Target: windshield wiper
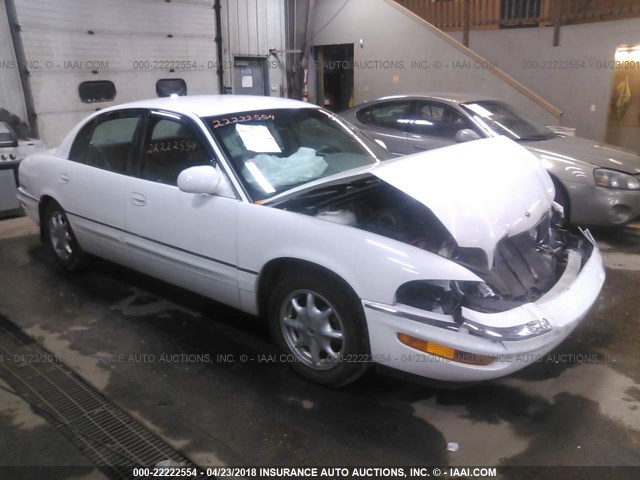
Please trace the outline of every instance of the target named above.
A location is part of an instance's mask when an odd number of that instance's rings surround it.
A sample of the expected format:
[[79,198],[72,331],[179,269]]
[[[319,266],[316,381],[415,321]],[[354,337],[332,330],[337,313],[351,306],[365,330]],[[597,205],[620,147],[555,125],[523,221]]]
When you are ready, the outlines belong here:
[[381,180],[376,177],[372,177],[349,183],[345,183],[320,187],[307,191],[302,192],[275,202],[269,202],[269,206],[280,208],[319,208],[342,197],[353,194],[354,192],[373,187],[381,183]]

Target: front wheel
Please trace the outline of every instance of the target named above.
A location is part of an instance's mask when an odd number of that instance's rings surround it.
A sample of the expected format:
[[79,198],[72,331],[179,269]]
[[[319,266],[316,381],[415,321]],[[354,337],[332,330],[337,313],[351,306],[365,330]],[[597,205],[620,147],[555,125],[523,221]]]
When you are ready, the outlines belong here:
[[88,255],[82,250],[75,237],[66,214],[60,205],[56,202],[51,202],[46,207],[42,224],[46,231],[45,237],[50,251],[55,261],[63,270],[71,272],[80,270],[86,266],[88,262]]
[[287,355],[290,365],[300,375],[316,383],[336,387],[347,385],[365,373],[369,365],[369,345],[365,319],[358,300],[353,293],[330,276],[314,272],[307,275],[297,274],[283,276],[276,284],[270,296],[268,310],[270,328],[274,338]]

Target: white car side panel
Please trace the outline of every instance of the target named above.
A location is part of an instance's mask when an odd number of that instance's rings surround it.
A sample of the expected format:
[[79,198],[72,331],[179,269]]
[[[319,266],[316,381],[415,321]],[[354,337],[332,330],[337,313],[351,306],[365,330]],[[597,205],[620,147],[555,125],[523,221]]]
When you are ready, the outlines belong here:
[[[289,212],[276,208],[244,203],[240,205],[238,225],[238,258],[239,266],[259,273],[267,262],[280,258],[296,258],[318,264],[330,270],[347,282],[361,299],[389,303],[393,302],[396,289],[403,283],[414,280],[433,279],[450,279],[480,281],[478,277],[465,268],[437,255],[397,241],[352,227],[338,224],[301,214]],[[252,277],[241,277],[240,289],[252,292],[255,288]]]
[[129,257],[124,240],[124,212],[123,208],[124,176],[50,155],[41,154],[26,158],[20,168],[20,175],[27,188],[28,193],[39,199],[45,196],[51,196],[66,211],[76,237],[82,248],[88,252],[116,262],[125,264],[129,263]]
[[[133,264],[138,270],[239,308],[237,277],[236,231],[238,200],[219,196],[187,193],[180,191],[177,187],[131,177],[127,179],[125,199],[127,242],[131,250]],[[145,198],[144,204],[134,199]]]

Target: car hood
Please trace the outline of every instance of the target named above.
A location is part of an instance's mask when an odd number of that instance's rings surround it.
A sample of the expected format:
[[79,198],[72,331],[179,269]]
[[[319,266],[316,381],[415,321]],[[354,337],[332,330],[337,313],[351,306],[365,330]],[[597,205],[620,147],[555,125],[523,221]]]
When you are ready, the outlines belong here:
[[549,140],[537,141],[525,141],[520,143],[542,159],[560,161],[564,163],[571,162],[579,163],[585,162],[595,167],[608,168],[634,174],[640,174],[640,156],[634,152],[612,145],[600,143],[585,138],[568,136],[566,137],[555,137]]
[[524,232],[535,226],[550,209],[555,194],[552,181],[536,157],[524,148],[503,136],[450,146],[385,162],[371,169],[371,173],[409,195],[430,209],[450,232],[460,247],[479,248],[485,251],[491,266],[496,245],[502,238]]

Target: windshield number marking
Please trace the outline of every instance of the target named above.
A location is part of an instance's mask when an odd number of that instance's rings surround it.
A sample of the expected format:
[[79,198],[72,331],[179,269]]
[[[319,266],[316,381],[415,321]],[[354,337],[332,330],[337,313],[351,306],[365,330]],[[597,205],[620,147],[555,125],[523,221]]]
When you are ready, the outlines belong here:
[[256,114],[252,115],[249,115],[234,117],[220,119],[216,119],[212,121],[212,125],[214,129],[220,128],[230,124],[253,121],[266,120],[270,120],[275,121],[275,115],[271,114]]

